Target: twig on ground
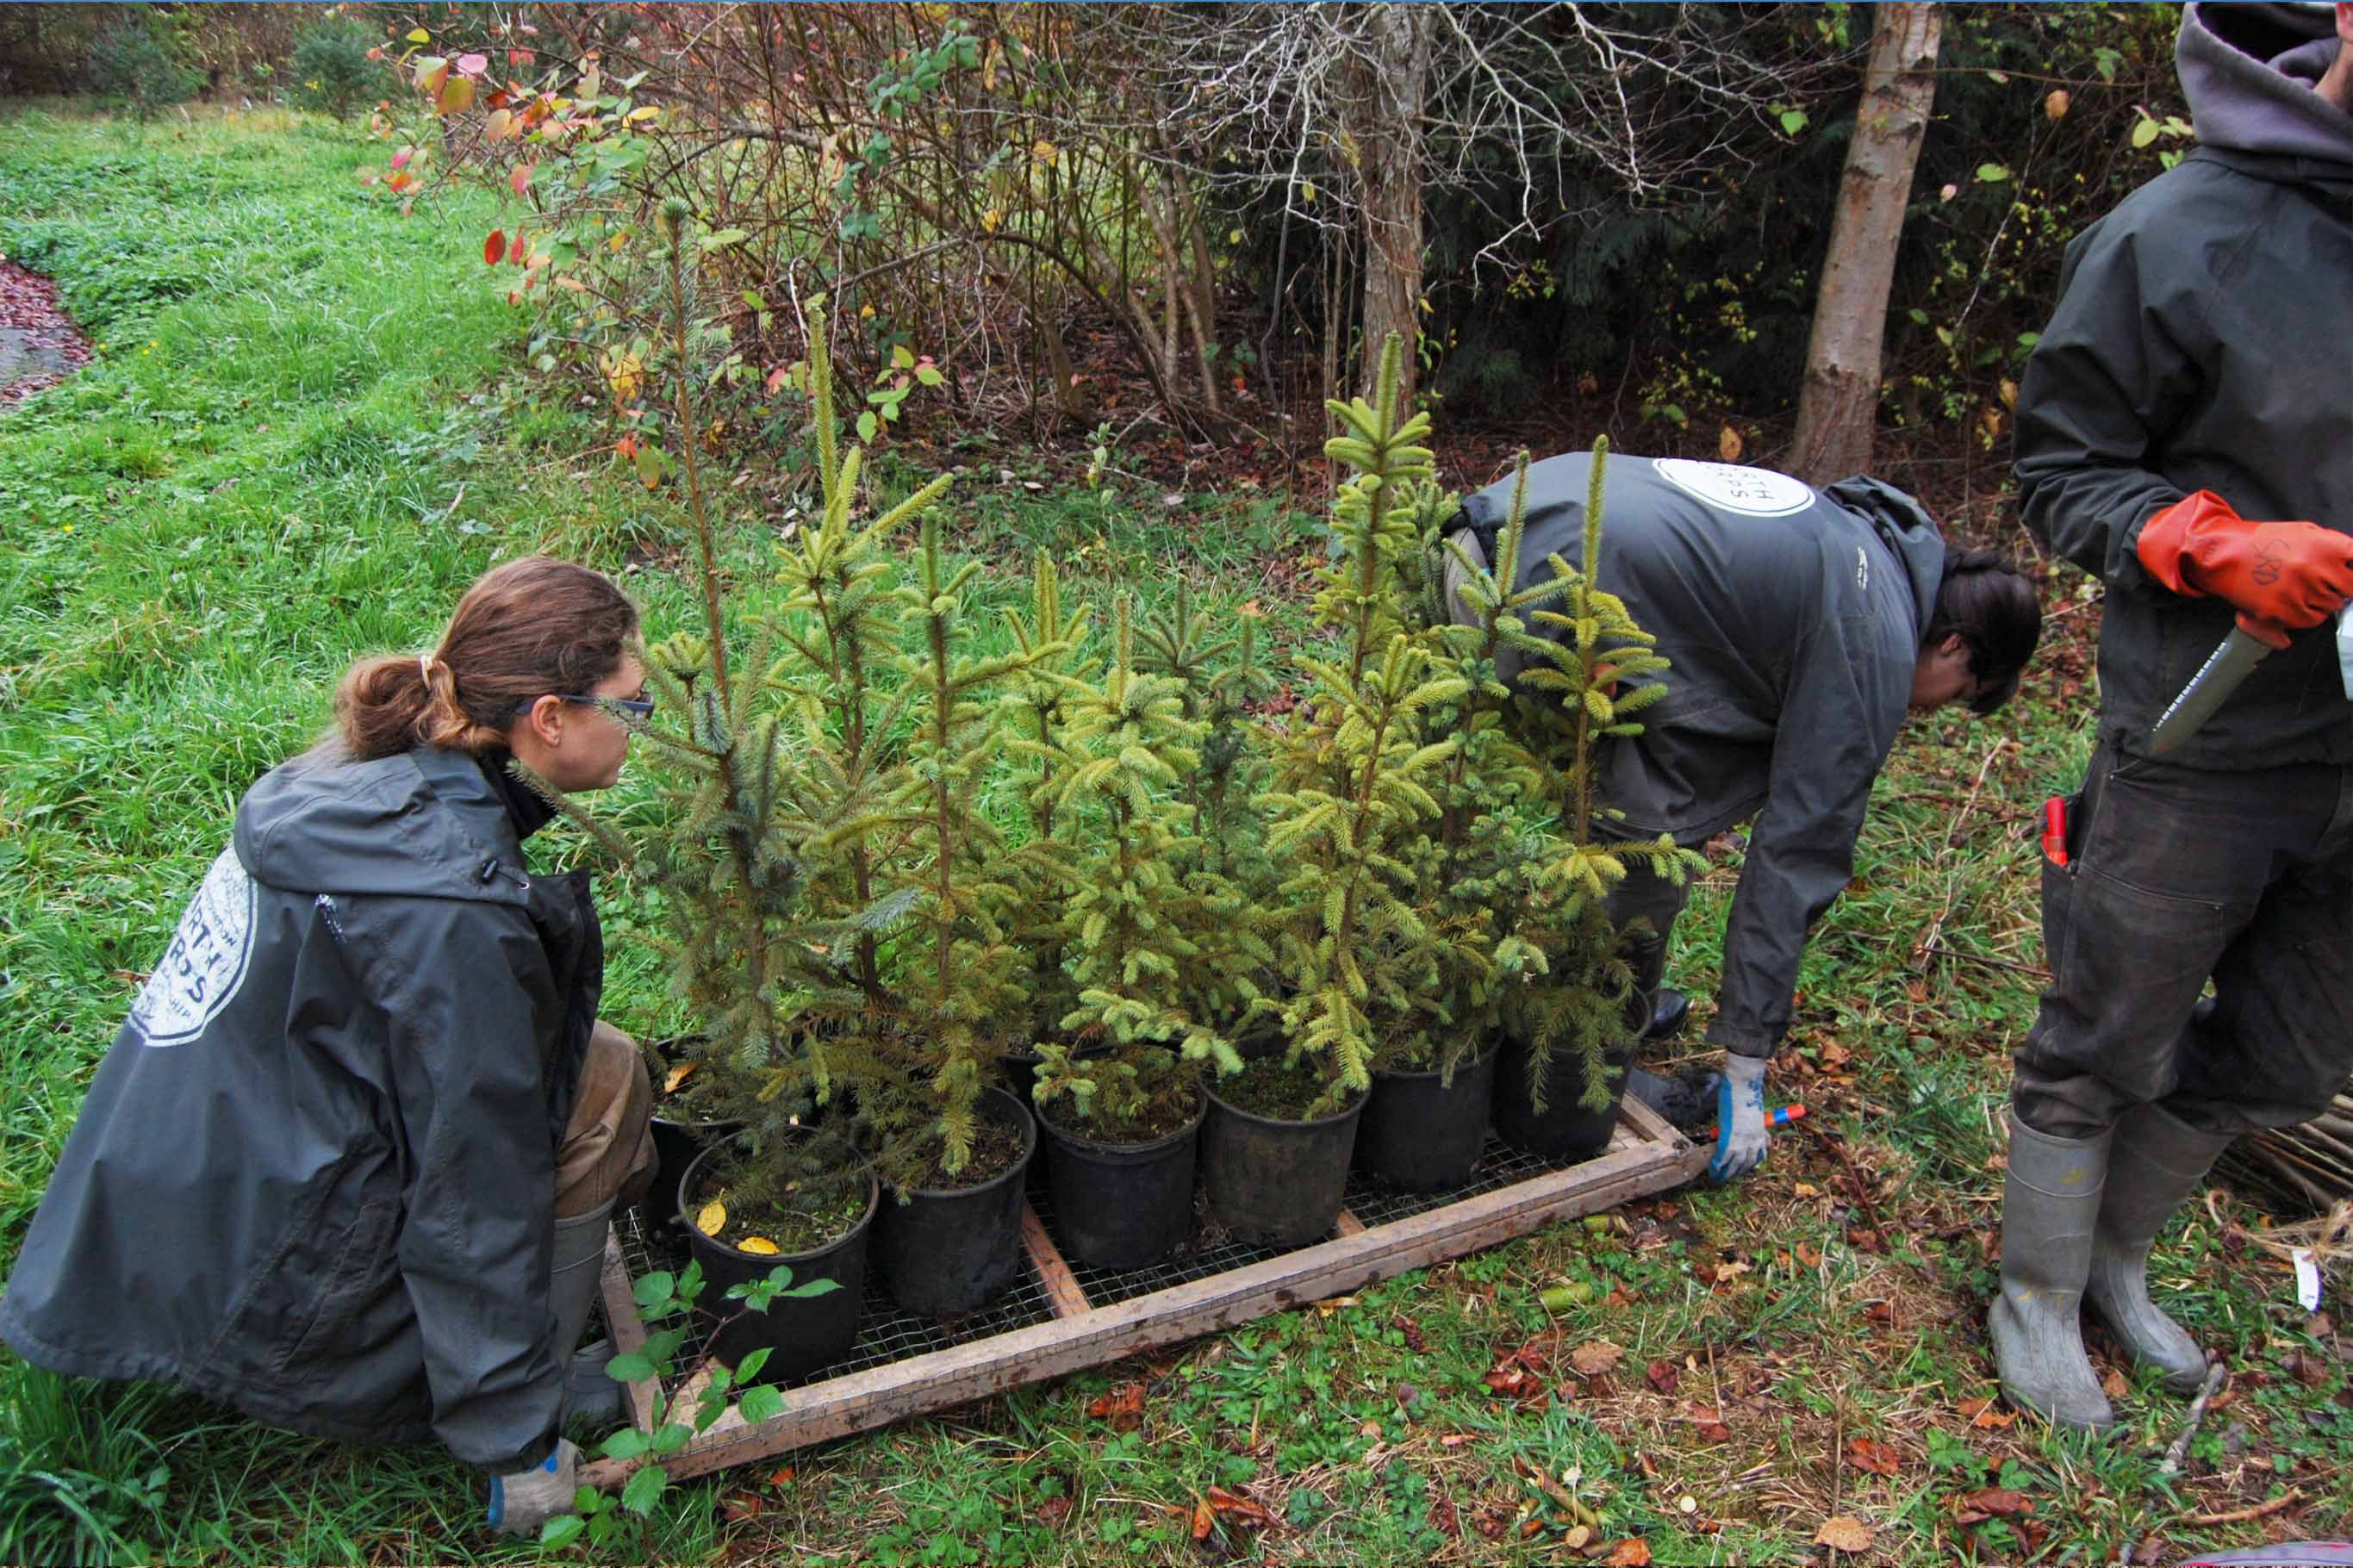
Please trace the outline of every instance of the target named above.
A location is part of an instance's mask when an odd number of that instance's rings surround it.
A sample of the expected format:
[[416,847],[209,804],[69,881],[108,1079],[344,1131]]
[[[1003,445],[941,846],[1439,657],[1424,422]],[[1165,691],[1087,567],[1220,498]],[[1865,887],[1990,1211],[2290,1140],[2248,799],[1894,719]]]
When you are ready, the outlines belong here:
[[[1947,831],[1945,844],[1935,858],[1937,865],[1942,866],[1951,855],[1984,787],[1993,764],[2013,742],[2004,738],[1989,747],[1967,797]],[[1938,947],[1942,931],[1959,892],[1957,884],[1948,883],[1944,901],[1915,951],[1915,968],[1926,973],[1930,953]]]
[[2168,1479],[2178,1472],[2185,1458],[2189,1445],[2201,1425],[2211,1399],[2225,1380],[2225,1370],[2222,1363],[2218,1362],[2211,1367],[2188,1412],[2183,1427],[2168,1448],[2154,1478],[2157,1482]]
[[1523,1458],[1520,1462],[1522,1473],[1551,1500],[1569,1514],[1574,1521],[1598,1532],[1601,1530],[1601,1521],[1598,1514],[1574,1494],[1546,1475],[1533,1462]]
[[1892,1256],[1894,1247],[1871,1200],[1865,1182],[1845,1149],[1843,1141],[1810,1119],[1802,1124],[1809,1132],[1835,1154],[1848,1175],[1852,1188],[1866,1219],[1883,1249]]
[[2269,1516],[2302,1500],[2301,1488],[2293,1488],[2283,1496],[2257,1505],[2226,1511],[2192,1516],[2189,1522],[2201,1526],[2209,1526],[2249,1521]]
[[1923,943],[1920,951],[1924,958],[1936,957],[1984,965],[2020,973],[2044,982],[2052,978],[2048,968],[1962,952],[1945,946],[1938,939],[1932,937]]

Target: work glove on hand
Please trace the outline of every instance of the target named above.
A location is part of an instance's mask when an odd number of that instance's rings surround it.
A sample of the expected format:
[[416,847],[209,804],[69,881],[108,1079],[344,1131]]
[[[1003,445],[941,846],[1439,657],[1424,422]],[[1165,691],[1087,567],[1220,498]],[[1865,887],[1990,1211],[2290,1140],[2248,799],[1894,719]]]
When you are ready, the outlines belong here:
[[2258,521],[2243,519],[2221,497],[2201,489],[2159,511],[2147,521],[2137,541],[2137,558],[2152,576],[2173,591],[2189,597],[2219,596],[2241,611],[2240,625],[2251,635],[2275,647],[2286,647],[2289,630],[2316,626],[2353,599],[2353,539],[2305,521]]
[[1768,1144],[1764,1100],[1767,1066],[1765,1058],[1727,1052],[1724,1071],[1717,1088],[1719,1133],[1715,1152],[1707,1172],[1719,1184],[1749,1173],[1764,1161]]
[[488,1521],[494,1530],[510,1536],[536,1538],[548,1519],[575,1511],[578,1447],[571,1440],[560,1438],[554,1452],[542,1464],[491,1478]]

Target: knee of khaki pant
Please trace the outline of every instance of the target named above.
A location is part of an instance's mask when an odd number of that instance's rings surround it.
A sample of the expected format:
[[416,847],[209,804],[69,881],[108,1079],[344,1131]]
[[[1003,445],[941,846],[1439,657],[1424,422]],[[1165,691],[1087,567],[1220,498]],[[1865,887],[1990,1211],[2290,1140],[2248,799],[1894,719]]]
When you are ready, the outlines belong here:
[[651,1087],[642,1054],[630,1037],[601,1020],[593,1026],[581,1071],[579,1086],[556,1163],[554,1214],[560,1218],[587,1214],[609,1203],[625,1204],[642,1194],[654,1177],[655,1158],[650,1129]]

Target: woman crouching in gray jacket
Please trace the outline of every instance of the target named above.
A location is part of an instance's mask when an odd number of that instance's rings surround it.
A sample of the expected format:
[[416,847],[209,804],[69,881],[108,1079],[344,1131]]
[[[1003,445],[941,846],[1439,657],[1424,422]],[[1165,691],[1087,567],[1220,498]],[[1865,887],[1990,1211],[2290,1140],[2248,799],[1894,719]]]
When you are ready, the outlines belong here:
[[363,660],[340,685],[335,735],[259,780],[98,1071],[0,1302],[0,1336],[28,1360],[66,1374],[174,1383],[271,1426],[358,1442],[439,1441],[491,1475],[491,1523],[521,1534],[572,1505],[575,1448],[562,1437],[568,1361],[586,1324],[611,1211],[652,1179],[649,1083],[633,1043],[596,1019],[603,951],[586,873],[534,877],[520,847],[553,810],[509,771],[512,760],[567,793],[616,783],[629,742],[624,715],[646,713],[634,605],[600,574],[547,558],[500,565],[471,586],[433,651]]

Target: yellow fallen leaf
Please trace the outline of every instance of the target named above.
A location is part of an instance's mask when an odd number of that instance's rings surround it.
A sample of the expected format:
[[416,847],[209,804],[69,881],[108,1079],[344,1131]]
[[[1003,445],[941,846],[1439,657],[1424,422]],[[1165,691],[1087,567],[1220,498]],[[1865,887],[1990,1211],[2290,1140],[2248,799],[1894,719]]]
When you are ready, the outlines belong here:
[[674,1093],[696,1070],[698,1063],[687,1062],[671,1067],[664,1079],[664,1093]]
[[1871,1550],[1875,1534],[1871,1527],[1853,1517],[1842,1515],[1825,1520],[1813,1542],[1839,1552],[1858,1553]]
[[775,1242],[765,1237],[754,1236],[745,1237],[734,1244],[738,1251],[765,1256],[779,1254],[780,1249]]
[[722,1202],[714,1200],[703,1205],[698,1214],[695,1222],[697,1229],[703,1235],[715,1237],[724,1228],[727,1219],[727,1213]]

